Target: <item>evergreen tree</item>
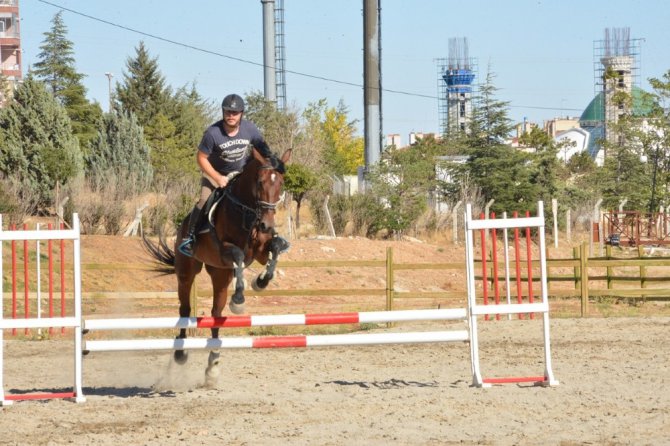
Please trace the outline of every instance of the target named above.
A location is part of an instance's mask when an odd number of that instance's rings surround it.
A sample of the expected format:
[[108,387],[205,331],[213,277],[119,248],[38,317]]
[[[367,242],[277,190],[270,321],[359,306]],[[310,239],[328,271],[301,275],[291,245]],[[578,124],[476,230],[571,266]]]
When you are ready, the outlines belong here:
[[50,31],[44,33],[45,39],[40,47],[41,51],[38,55],[39,61],[34,64],[33,73],[36,78],[45,82],[53,95],[63,102],[63,97],[62,92],[68,88],[72,83],[78,83],[83,79],[83,75],[76,72],[73,45],[71,41],[67,39],[67,28],[64,23],[62,17],[62,11],[58,11],[52,19],[52,26]]
[[112,183],[117,186],[117,191],[124,196],[130,196],[148,190],[153,180],[153,169],[151,163],[151,151],[145,140],[142,128],[132,113],[113,112],[104,115],[103,121],[96,138],[91,142],[91,151],[86,161],[86,167],[87,176],[93,183],[96,188],[103,189]]
[[151,58],[142,40],[136,48],[135,58],[128,58],[126,62],[127,73],[123,74],[123,84],[117,84],[115,98],[121,105],[122,110],[133,113],[137,118],[139,124],[144,127],[151,124],[156,116],[161,112],[165,113],[171,93],[165,85],[165,80],[159,69],[157,58]]
[[7,177],[15,177],[24,187],[24,196],[37,198],[37,206],[45,206],[51,204],[52,194],[56,184],[63,184],[82,171],[82,158],[77,138],[73,135],[70,121],[65,110],[47,90],[44,84],[28,76],[15,92],[14,99],[10,106],[0,111],[0,139],[3,143],[0,147],[0,172]]
[[[540,198],[546,202],[550,202],[552,198],[556,198],[558,193],[561,188],[562,181],[567,178],[567,170],[557,156],[559,144],[555,142],[549,135],[538,127],[533,127],[530,132],[522,135],[519,139],[520,146],[530,148],[533,152],[530,157],[531,181],[539,188]],[[569,144],[565,142],[561,144]]]
[[90,103],[86,98],[86,90],[82,83],[84,75],[77,72],[75,64],[73,45],[67,37],[67,28],[62,19],[62,11],[59,11],[52,20],[52,26],[50,31],[44,33],[45,39],[40,47],[41,51],[38,55],[39,61],[35,63],[33,73],[36,78],[45,82],[51,92],[65,108],[71,121],[73,132],[79,140],[81,149],[86,151],[88,144],[95,136],[102,112],[98,103]]
[[495,75],[489,67],[486,78],[485,83],[479,87],[478,93],[474,99],[472,117],[469,134],[470,145],[474,147],[484,147],[496,144],[503,144],[508,138],[514,126],[508,116],[508,102],[498,100],[495,96],[498,90],[493,83]]
[[470,126],[470,132],[467,138],[469,149],[470,160],[461,172],[461,178],[468,176],[479,187],[485,200],[495,199],[492,210],[496,212],[533,209],[536,201],[540,198],[540,188],[537,183],[539,175],[533,175],[532,156],[505,144],[513,127],[508,116],[508,103],[495,98],[496,88],[493,84],[494,74],[489,70],[485,84],[481,86],[473,108],[473,116]]
[[196,178],[200,175],[195,160],[195,154],[203,134],[204,129],[213,121],[212,105],[201,97],[193,85],[189,88],[185,86],[177,90],[176,94],[168,99],[169,106],[155,116],[151,123],[145,126],[145,136],[152,150],[152,160],[155,176],[160,179],[169,182],[173,182],[187,175]]

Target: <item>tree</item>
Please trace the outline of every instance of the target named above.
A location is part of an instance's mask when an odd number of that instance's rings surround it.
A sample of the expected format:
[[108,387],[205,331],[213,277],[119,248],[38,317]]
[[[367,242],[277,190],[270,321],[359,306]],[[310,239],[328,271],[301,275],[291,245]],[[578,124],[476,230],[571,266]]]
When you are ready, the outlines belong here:
[[76,71],[73,44],[67,37],[67,28],[62,19],[62,11],[59,11],[52,20],[52,26],[50,31],[44,33],[45,39],[40,47],[41,51],[38,55],[39,60],[35,63],[33,73],[36,78],[45,82],[51,92],[65,108],[70,119],[73,132],[78,139],[82,150],[86,151],[88,144],[95,136],[102,113],[99,104],[89,102],[86,97],[86,89],[82,83],[84,76]]
[[567,179],[567,172],[565,167],[560,161],[557,156],[560,144],[570,144],[567,142],[557,143],[545,132],[537,127],[533,127],[530,132],[522,135],[519,139],[519,143],[521,147],[529,148],[534,151],[530,157],[531,182],[537,186],[539,191],[539,198],[546,202],[550,202],[552,198],[556,198],[558,192],[561,188],[562,180]]
[[153,175],[151,160],[151,151],[144,138],[143,130],[132,113],[116,112],[105,114],[103,121],[96,138],[91,145],[91,152],[86,161],[86,169],[87,177],[97,189],[103,189],[113,183],[122,197],[129,196],[148,190],[152,183]]
[[170,90],[165,85],[165,80],[159,69],[157,58],[151,58],[142,40],[136,48],[135,58],[128,58],[126,62],[127,73],[123,73],[123,84],[117,84],[115,98],[121,106],[124,111],[133,113],[137,118],[140,125],[144,127],[151,124],[158,113],[164,112],[171,94]]
[[202,137],[204,129],[220,116],[220,108],[205,100],[197,91],[195,85],[180,87],[170,101],[170,106],[167,111],[167,116],[174,127],[174,136],[173,151],[164,153],[157,152],[155,148],[151,158],[156,174],[160,173],[161,177],[171,182],[186,175],[195,178],[199,177],[200,173],[194,160],[197,147]]
[[608,138],[601,143],[607,153],[600,183],[605,207],[615,208],[623,198],[628,198],[628,208],[656,212],[659,203],[667,196],[668,148],[670,126],[665,112],[659,102],[663,100],[663,83],[656,80],[652,84],[657,92],[653,94],[645,93],[636,98],[624,92],[619,92],[616,100],[622,103],[630,104],[636,99],[639,103],[638,107],[625,107],[630,111],[619,116],[616,122],[608,123]]
[[[473,181],[480,190],[484,200],[496,199],[491,209],[495,212],[514,210],[528,210],[534,207],[536,200],[540,198],[541,189],[537,183],[541,176],[543,169],[540,162],[533,164],[533,156],[509,146],[506,142],[512,129],[511,121],[508,117],[508,103],[495,98],[496,88],[493,84],[494,75],[489,69],[485,84],[481,86],[473,107],[473,117],[470,123],[470,131],[466,138],[469,147],[466,153],[470,156],[468,163],[459,170],[457,177],[461,179],[467,178]],[[548,148],[541,160],[546,166],[550,165],[551,152]],[[546,145],[548,141],[542,141],[536,133],[532,141]]]
[[489,66],[485,82],[479,89],[478,93],[474,99],[472,120],[470,121],[469,138],[471,147],[484,147],[496,144],[503,144],[509,136],[513,128],[512,123],[508,116],[508,111],[509,103],[504,101],[497,100],[495,96],[498,90],[493,83],[495,75]]
[[246,104],[245,118],[250,120],[256,124],[273,151],[280,155],[289,149],[293,149],[292,158],[294,162],[300,150],[296,148],[297,137],[300,131],[297,112],[290,110],[278,110],[275,103],[266,99],[262,93],[258,92],[254,92],[246,96],[245,100]]
[[486,148],[478,148],[474,151],[468,164],[468,173],[480,189],[485,202],[495,198],[492,210],[499,213],[511,210],[534,210],[535,203],[540,197],[540,188],[534,183],[533,173],[530,167],[531,162],[530,155],[503,144],[497,144]]
[[357,121],[348,121],[348,111],[345,105],[341,101],[336,108],[330,108],[325,111],[322,128],[326,145],[325,160],[332,174],[339,175],[353,175],[357,173],[357,168],[365,164],[364,155],[364,142],[363,138],[354,136],[356,129],[355,125]]
[[290,192],[297,205],[296,212],[296,228],[300,228],[300,212],[302,201],[307,193],[315,187],[318,181],[317,176],[308,168],[302,164],[292,163],[287,166],[284,186],[286,191]]
[[656,106],[652,110],[648,118],[648,131],[654,132],[650,136],[653,141],[649,145],[650,150],[646,154],[652,168],[652,193],[649,206],[650,211],[655,211],[658,203],[667,203],[670,196],[670,69],[662,77],[662,79],[654,78],[649,79],[650,84],[654,90],[653,96],[656,102]]
[[397,235],[403,232],[426,210],[428,193],[436,188],[437,182],[435,171],[435,153],[425,149],[432,147],[426,142],[422,141],[417,144],[403,149],[391,147],[382,154],[382,158],[369,175],[372,195],[376,197],[384,206],[383,211],[375,225],[379,229],[386,229]]
[[33,75],[38,79],[43,80],[50,90],[52,94],[62,102],[63,98],[63,91],[70,87],[73,82],[78,83],[83,79],[83,75],[76,72],[73,45],[71,41],[67,39],[67,28],[62,19],[62,11],[58,11],[52,19],[52,26],[50,31],[44,33],[45,39],[40,47],[41,51],[38,55],[39,61],[34,64],[33,71]]
[[0,147],[0,171],[4,176],[16,178],[24,187],[23,195],[37,197],[36,207],[51,205],[53,191],[57,184],[64,184],[82,171],[82,157],[77,138],[73,135],[70,121],[65,110],[47,90],[44,84],[29,75],[15,92],[14,100],[10,106],[0,111],[0,139],[3,143]]

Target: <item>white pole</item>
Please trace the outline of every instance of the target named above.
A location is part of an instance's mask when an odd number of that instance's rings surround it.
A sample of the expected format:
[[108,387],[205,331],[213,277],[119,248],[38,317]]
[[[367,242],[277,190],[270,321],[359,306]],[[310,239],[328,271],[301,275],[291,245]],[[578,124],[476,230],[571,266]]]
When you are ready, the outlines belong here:
[[[41,268],[40,245],[40,240],[36,240],[36,258],[37,280],[36,284],[37,290],[37,319],[41,319]],[[40,225],[38,222],[35,229],[38,231],[40,230]],[[41,336],[41,328],[37,329],[38,336]]]
[[82,355],[83,347],[82,327],[83,323],[81,287],[81,279],[80,224],[78,214],[74,212],[72,221],[73,221],[72,228],[76,236],[73,242],[73,269],[74,303],[74,317],[77,322],[77,326],[74,329],[75,380],[74,385],[76,396],[75,400],[79,403],[86,401],[83,391]]
[[[12,400],[5,400],[4,387],[4,330],[0,328],[0,404],[4,406],[12,403]],[[3,307],[4,303],[4,290],[2,277],[4,277],[3,272],[3,251],[2,253],[3,244],[0,240],[0,321],[4,320],[4,311]],[[2,222],[2,214],[0,214],[0,233],[3,233]]]
[[459,209],[462,205],[462,201],[458,201],[458,203],[454,206],[451,214],[452,218],[452,240],[455,244],[458,240],[458,215]]
[[[508,232],[508,228],[503,228],[504,251],[505,273],[506,294],[507,304],[510,305],[511,303],[510,277],[509,264],[509,251]],[[507,220],[507,212],[503,212],[503,220]],[[512,316],[511,314],[508,314],[508,320],[511,320]]]
[[553,225],[553,229],[554,247],[558,249],[558,222],[557,218],[558,214],[558,206],[557,199],[552,199],[552,205]]

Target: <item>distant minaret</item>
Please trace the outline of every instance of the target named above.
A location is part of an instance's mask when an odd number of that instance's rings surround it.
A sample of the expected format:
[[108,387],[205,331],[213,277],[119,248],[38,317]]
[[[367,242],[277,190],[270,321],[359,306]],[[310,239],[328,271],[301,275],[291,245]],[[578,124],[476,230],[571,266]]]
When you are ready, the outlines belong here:
[[473,89],[472,85],[475,77],[474,65],[469,56],[468,43],[467,38],[449,38],[449,55],[446,66],[443,67],[442,80],[446,86],[446,116],[445,133],[458,132],[467,132],[472,115],[472,103]]
[[[611,124],[616,123],[622,115],[631,113],[632,107],[633,88],[637,81],[637,73],[639,69],[639,65],[636,59],[639,54],[639,45],[637,41],[630,38],[630,28],[606,28],[604,41],[596,42],[596,56],[599,60],[600,67],[597,67],[596,82],[600,84],[603,98],[604,136],[607,141],[616,142],[616,135],[611,130]],[[628,101],[622,100],[627,97]]]

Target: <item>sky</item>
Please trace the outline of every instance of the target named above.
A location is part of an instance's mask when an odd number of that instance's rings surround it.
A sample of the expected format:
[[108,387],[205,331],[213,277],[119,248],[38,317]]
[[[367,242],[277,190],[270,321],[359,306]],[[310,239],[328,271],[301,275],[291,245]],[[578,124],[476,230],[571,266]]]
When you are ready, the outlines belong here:
[[[560,116],[579,116],[594,96],[594,41],[603,40],[606,28],[630,27],[631,39],[640,39],[640,86],[649,91],[648,78],[660,78],[670,70],[670,4],[665,0],[554,0],[465,1],[437,0],[381,0],[382,128],[384,134],[399,134],[404,145],[410,132],[438,132],[438,59],[448,57],[448,39],[467,37],[470,57],[477,62],[477,80],[482,81],[492,72],[497,99],[509,102],[509,117],[515,122],[527,121],[539,123]],[[135,49],[142,40],[152,57],[156,57],[167,84],[174,88],[194,83],[201,95],[217,104],[229,93],[247,94],[264,91],[263,70],[262,4],[260,0],[106,0],[20,0],[21,33],[24,75],[35,62],[54,15],[64,7],[63,19],[74,47],[77,70],[86,76],[83,81],[89,97],[108,110],[109,80],[105,73],[112,73],[112,84],[123,79],[127,60],[135,55]],[[334,108],[342,101],[362,136],[363,128],[363,0],[284,0],[287,105],[300,110],[323,98]]]

